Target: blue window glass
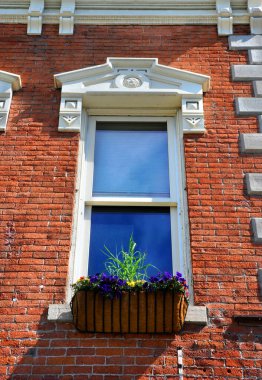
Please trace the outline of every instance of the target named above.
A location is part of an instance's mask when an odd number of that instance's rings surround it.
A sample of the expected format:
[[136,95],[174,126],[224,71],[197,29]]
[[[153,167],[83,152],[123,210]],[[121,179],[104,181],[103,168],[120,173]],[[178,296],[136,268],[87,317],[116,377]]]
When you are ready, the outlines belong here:
[[119,252],[121,247],[128,248],[128,242],[131,234],[133,234],[133,239],[137,244],[136,249],[147,253],[146,263],[154,265],[157,269],[149,268],[148,275],[153,275],[160,271],[172,271],[171,238],[170,213],[170,209],[166,207],[101,207],[97,206],[92,208],[91,225],[91,233],[88,274],[93,274],[105,272],[104,264],[106,257],[102,252],[105,244],[113,253]]
[[166,124],[160,123],[144,123],[140,124],[136,123],[98,123],[96,133],[94,165],[94,171],[93,194],[97,196],[102,195],[133,196],[137,195],[145,196],[150,195],[155,196],[166,197],[170,194],[169,185],[168,146]]

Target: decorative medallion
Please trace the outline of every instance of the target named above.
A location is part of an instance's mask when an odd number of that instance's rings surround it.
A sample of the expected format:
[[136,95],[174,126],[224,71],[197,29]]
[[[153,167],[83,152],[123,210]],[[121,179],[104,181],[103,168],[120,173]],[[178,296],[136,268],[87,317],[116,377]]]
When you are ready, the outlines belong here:
[[137,88],[142,86],[142,81],[138,77],[126,76],[125,76],[123,80],[123,86],[129,88]]
[[137,70],[130,69],[128,70],[124,70],[119,72],[119,75],[117,75],[114,81],[114,84],[116,88],[129,89],[139,89],[140,92],[140,90],[149,89],[149,79],[147,75],[143,72],[141,72]]

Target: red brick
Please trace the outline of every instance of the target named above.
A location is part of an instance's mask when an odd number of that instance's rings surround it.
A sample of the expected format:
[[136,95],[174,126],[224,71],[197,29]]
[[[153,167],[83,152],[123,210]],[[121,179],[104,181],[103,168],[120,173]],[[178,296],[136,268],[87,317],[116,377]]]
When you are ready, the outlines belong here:
[[[261,157],[240,155],[238,145],[239,133],[254,133],[258,131],[256,118],[236,118],[233,101],[238,96],[253,96],[251,83],[231,81],[230,68],[232,64],[246,64],[247,51],[229,51],[227,37],[218,37],[215,25],[75,25],[74,36],[58,36],[58,25],[43,25],[43,33],[39,36],[28,36],[24,24],[1,24],[0,51],[4,52],[1,58],[1,69],[22,75],[23,89],[14,93],[6,133],[0,133],[1,164],[0,195],[0,237],[1,263],[0,284],[2,293],[0,302],[1,340],[1,359],[9,365],[0,365],[0,375],[5,380],[12,373],[13,380],[84,380],[152,380],[177,379],[177,346],[183,349],[184,371],[186,379],[236,379],[257,380],[261,378],[260,364],[261,348],[258,344],[259,332],[246,326],[239,327],[232,322],[232,315],[245,312],[256,313],[261,312],[257,283],[257,271],[262,250],[251,242],[250,217],[260,217],[262,204],[259,198],[248,199],[244,191],[243,173],[262,171]],[[59,106],[61,94],[53,85],[53,74],[105,63],[107,56],[142,57],[158,57],[161,64],[201,73],[211,75],[211,89],[204,96],[206,133],[202,135],[184,135],[186,178],[195,302],[201,305],[207,303],[210,309],[210,326],[202,328],[187,324],[181,334],[164,336],[146,335],[98,335],[77,333],[71,324],[47,323],[46,313],[49,303],[64,302],[69,259],[79,135],[57,132]],[[249,26],[234,25],[234,33],[249,34]],[[15,237],[4,243],[11,227]],[[18,301],[15,305],[12,300],[15,295]],[[42,292],[38,291],[40,285],[44,285]]]

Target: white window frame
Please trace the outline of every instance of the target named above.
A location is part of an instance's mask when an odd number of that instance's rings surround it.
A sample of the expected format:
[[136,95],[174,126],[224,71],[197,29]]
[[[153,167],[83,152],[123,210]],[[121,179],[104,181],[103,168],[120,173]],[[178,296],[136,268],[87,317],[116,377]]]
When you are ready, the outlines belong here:
[[[179,112],[173,117],[157,117],[89,116],[85,114],[82,121],[79,155],[79,168],[77,190],[79,194],[75,210],[75,217],[76,223],[72,240],[72,251],[70,266],[74,270],[70,271],[69,279],[70,283],[75,282],[79,277],[88,275],[88,268],[92,206],[143,206],[170,207],[172,256],[173,272],[181,271],[191,285],[191,264],[190,257],[189,240],[185,191],[185,175],[183,145],[183,135],[181,117]],[[121,197],[117,196],[99,197],[92,196],[93,183],[96,122],[114,122],[162,122],[167,124],[168,144],[169,179],[170,187],[170,197],[161,198],[157,197]],[[67,298],[71,297],[70,290]]]

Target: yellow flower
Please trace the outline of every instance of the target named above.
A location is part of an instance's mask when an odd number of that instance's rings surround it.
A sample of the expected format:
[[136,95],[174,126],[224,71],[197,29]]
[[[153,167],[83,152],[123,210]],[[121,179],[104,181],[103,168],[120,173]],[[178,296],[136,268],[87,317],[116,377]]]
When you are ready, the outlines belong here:
[[144,280],[137,280],[136,283],[137,285],[142,284],[146,281]]
[[146,281],[142,280],[138,280],[134,281],[127,281],[127,284],[131,287],[135,287],[136,285],[140,285],[144,283]]

